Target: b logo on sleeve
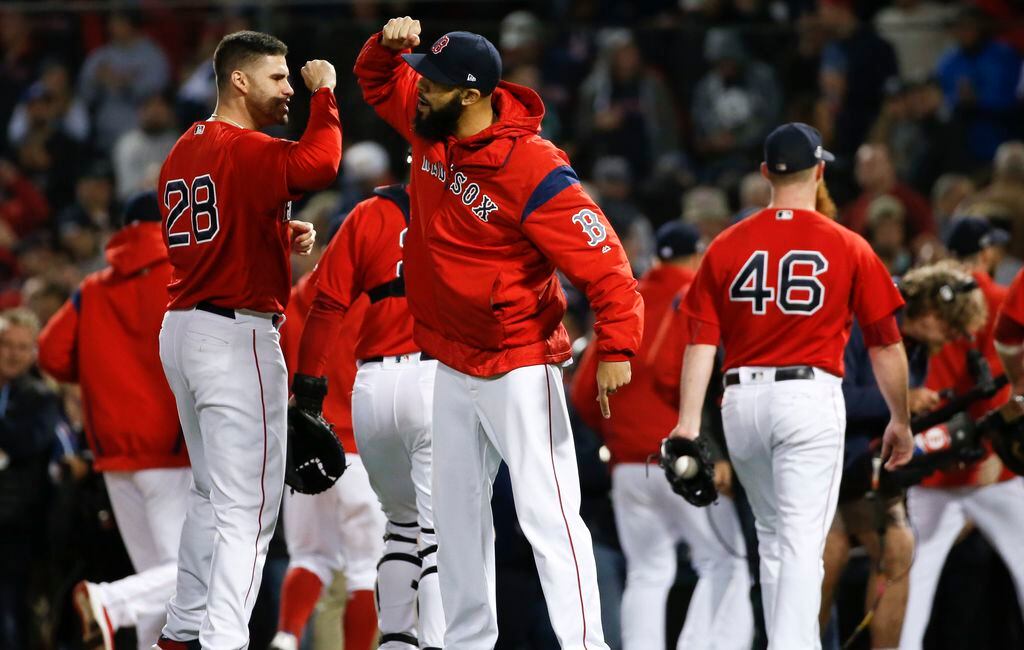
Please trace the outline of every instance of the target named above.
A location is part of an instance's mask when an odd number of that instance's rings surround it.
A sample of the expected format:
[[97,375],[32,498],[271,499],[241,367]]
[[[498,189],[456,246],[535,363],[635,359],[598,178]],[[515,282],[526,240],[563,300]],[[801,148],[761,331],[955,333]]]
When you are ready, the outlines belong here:
[[572,216],[572,222],[578,224],[589,238],[588,245],[594,247],[607,239],[607,230],[600,220],[597,214],[589,209],[584,209]]

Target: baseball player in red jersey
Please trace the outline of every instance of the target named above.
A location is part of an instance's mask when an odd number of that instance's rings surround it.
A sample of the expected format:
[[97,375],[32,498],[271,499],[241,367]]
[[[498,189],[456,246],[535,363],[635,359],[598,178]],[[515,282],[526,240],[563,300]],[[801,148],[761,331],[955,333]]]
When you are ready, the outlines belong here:
[[[322,409],[345,448],[348,468],[331,489],[316,495],[286,492],[283,513],[284,533],[289,555],[289,567],[282,586],[279,609],[278,631],[269,650],[294,650],[299,647],[303,631],[324,589],[339,571],[344,574],[348,596],[341,628],[345,648],[369,650],[376,638],[377,629],[374,600],[376,566],[383,552],[384,517],[359,457],[353,434],[351,412],[351,388],[356,374],[355,341],[364,319],[368,300],[357,300],[349,311],[335,344],[330,347],[330,361],[326,368],[330,387]],[[316,295],[316,271],[302,278],[293,289],[282,331],[282,349],[291,375],[296,370],[300,340],[305,321]]]
[[263,565],[283,494],[288,376],[276,331],[290,292],[290,251],[308,255],[315,237],[310,224],[290,220],[290,201],[304,192],[323,188],[335,180],[341,156],[340,126],[334,97],[335,71],[327,61],[308,61],[301,73],[312,95],[308,127],[299,143],[274,139],[257,129],[287,122],[290,95],[285,45],[271,35],[240,31],[223,38],[213,57],[218,86],[217,111],[207,120],[193,124],[175,145],[161,169],[158,187],[166,242],[173,271],[169,288],[170,300],[160,335],[160,356],[173,393],[192,464],[193,482],[182,536],[177,582],[159,648],[244,649],[248,643],[248,620],[260,586]]
[[570,359],[570,342],[561,322],[567,304],[555,273],[557,266],[587,295],[596,314],[599,396],[607,413],[607,393],[629,383],[629,360],[638,349],[642,331],[642,303],[620,242],[598,207],[583,190],[564,153],[538,135],[544,108],[539,96],[528,88],[500,81],[501,60],[494,46],[480,35],[454,31],[438,39],[426,54],[401,54],[419,44],[420,22],[407,17],[391,20],[365,43],[354,68],[366,100],[412,144],[411,220],[404,250],[404,271],[416,346],[439,361],[434,388],[433,505],[438,544],[438,570],[447,626],[443,646],[463,650],[491,650],[497,638],[491,486],[501,460],[508,464],[520,525],[532,545],[555,634],[566,649],[606,649],[600,621],[599,597],[590,534],[578,513],[581,499],[578,472],[559,365]]
[[805,124],[793,123],[779,127],[767,137],[762,172],[773,186],[771,205],[723,232],[711,244],[684,302],[692,334],[683,359],[679,421],[671,435],[696,438],[700,429],[701,411],[718,344],[724,345],[725,393],[721,410],[731,462],[750,499],[757,526],[765,617],[770,649],[789,650],[821,648],[817,618],[821,595],[823,544],[836,507],[841,472],[845,414],[841,385],[843,351],[854,314],[863,324],[876,376],[892,416],[883,437],[883,456],[890,468],[906,463],[912,452],[907,391],[907,363],[893,311],[903,302],[885,267],[861,237],[814,211],[817,188],[831,155],[822,149],[819,132]]
[[352,392],[352,421],[363,464],[387,518],[384,553],[377,570],[377,594],[381,649],[441,648],[444,629],[436,565],[437,548],[431,504],[431,425],[434,376],[438,362],[422,356],[412,337],[413,323],[406,303],[402,251],[409,223],[410,200],[404,186],[394,185],[375,189],[375,196],[358,204],[344,222],[316,269],[317,293],[303,333],[298,360],[299,373],[314,376],[322,374],[350,305],[365,294],[371,303],[355,344],[359,367]]
[[612,473],[612,500],[619,537],[627,563],[626,585],[621,606],[623,650],[642,650],[666,647],[666,606],[669,590],[676,576],[676,543],[684,540],[690,547],[694,567],[699,577],[676,647],[680,649],[749,650],[753,639],[753,613],[749,598],[750,576],[738,517],[731,498],[720,496],[718,503],[705,510],[681,500],[659,473],[650,474],[647,460],[658,453],[661,440],[674,424],[678,413],[657,394],[648,360],[664,321],[672,321],[672,303],[678,292],[691,283],[702,255],[698,252],[699,232],[690,225],[674,221],[657,230],[656,246],[659,262],[640,279],[639,290],[644,301],[645,321],[648,325],[631,381],[616,394],[616,408],[610,419],[602,418],[596,399],[598,393],[595,379],[596,347],[590,345],[584,354],[572,388],[572,400],[581,416],[600,436],[611,453]]
[[85,641],[112,650],[114,633],[121,628],[135,626],[139,649],[148,649],[156,642],[166,617],[166,605],[174,590],[179,538],[185,515],[190,478],[188,459],[172,394],[159,364],[157,339],[167,300],[167,284],[171,274],[155,195],[149,192],[126,205],[125,226],[112,236],[105,250],[110,267],[87,276],[73,296],[53,315],[39,336],[39,367],[60,381],[77,383],[81,385],[85,434],[94,458],[94,469],[102,473],[120,533],[136,574],[114,582],[96,584],[83,582],[76,586],[72,597],[83,623]]

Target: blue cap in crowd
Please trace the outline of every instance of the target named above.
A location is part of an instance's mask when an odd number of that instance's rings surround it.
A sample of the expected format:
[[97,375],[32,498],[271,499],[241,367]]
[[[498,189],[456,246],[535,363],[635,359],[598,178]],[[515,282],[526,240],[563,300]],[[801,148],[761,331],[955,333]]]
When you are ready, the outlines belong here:
[[444,35],[435,42],[428,53],[408,54],[402,55],[406,62],[421,75],[435,82],[447,85],[478,89],[485,96],[491,94],[500,81],[502,70],[501,58],[495,46],[483,36],[465,31],[455,31]]
[[769,171],[774,174],[790,174],[813,167],[821,161],[832,162],[835,156],[823,149],[821,136],[818,130],[806,124],[797,122],[782,125],[774,130],[767,136],[764,146],[764,159]]
[[675,220],[662,225],[656,232],[656,253],[658,258],[662,260],[669,260],[675,258],[690,256],[700,251],[701,247],[701,235],[695,226],[679,220]]
[[1009,242],[1010,236],[1008,232],[992,225],[988,220],[976,217],[960,217],[954,219],[946,238],[946,248],[958,258],[962,259],[975,254],[986,248],[1005,244]]

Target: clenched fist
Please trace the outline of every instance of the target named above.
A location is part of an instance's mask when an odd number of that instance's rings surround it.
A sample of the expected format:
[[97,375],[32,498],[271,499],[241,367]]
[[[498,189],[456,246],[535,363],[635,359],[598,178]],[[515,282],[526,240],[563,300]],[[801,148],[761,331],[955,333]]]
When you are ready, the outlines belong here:
[[415,20],[408,16],[390,19],[382,29],[381,45],[396,51],[414,48],[420,44],[421,25],[419,20]]
[[336,72],[334,67],[330,62],[323,60],[313,60],[307,62],[301,69],[301,73],[304,81],[307,87],[310,91],[314,91],[322,87],[327,87],[333,91],[336,86]]

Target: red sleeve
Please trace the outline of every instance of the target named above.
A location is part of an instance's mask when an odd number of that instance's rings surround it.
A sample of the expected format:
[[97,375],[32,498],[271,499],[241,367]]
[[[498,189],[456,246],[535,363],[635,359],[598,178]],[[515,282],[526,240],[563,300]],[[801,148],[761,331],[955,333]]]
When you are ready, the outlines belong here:
[[895,315],[891,314],[876,321],[861,327],[865,344],[868,348],[888,346],[900,342],[902,338]]
[[689,287],[685,287],[678,295],[670,308],[666,310],[644,361],[651,373],[656,393],[666,403],[674,408],[679,408],[680,385],[683,357],[689,337],[689,323],[685,312],[682,308],[682,301]]
[[59,381],[74,383],[78,381],[77,353],[78,326],[79,320],[76,302],[80,299],[80,289],[50,319],[40,333],[38,341],[38,363],[41,369]]
[[[1017,273],[1009,288],[1005,300],[1000,309],[996,325],[996,340],[1002,343],[1015,343],[1012,339],[1003,337],[1014,331],[1011,325],[1015,324],[1019,327],[1024,327],[1024,268]],[[1000,330],[1005,334],[1000,336]],[[1011,323],[1005,321],[1013,321]]]
[[715,265],[717,245],[713,242],[704,257],[692,284],[685,296],[682,306],[688,321],[689,337],[688,343],[693,345],[704,344],[717,346],[720,340],[720,318],[717,301],[719,292],[725,290],[718,287],[715,278]]
[[643,331],[643,303],[628,260],[617,235],[600,209],[577,182],[569,185],[551,198],[525,215],[522,224],[523,232],[568,278],[573,284],[586,295],[595,314],[594,330],[599,359],[603,361],[622,361],[633,357],[639,349]]
[[315,273],[311,272],[302,277],[293,288],[285,313],[285,320],[280,332],[280,343],[285,362],[289,372],[289,386],[296,370],[299,344],[304,326],[315,292]]
[[297,372],[313,376],[322,376],[334,344],[340,332],[347,312],[352,303],[363,291],[363,280],[358,255],[357,223],[365,204],[360,204],[348,216],[320,259],[316,271],[316,295],[306,321],[299,347]]
[[853,248],[852,262],[855,266],[853,270],[851,302],[852,310],[860,323],[876,323],[886,316],[891,314],[904,305],[904,301],[888,270],[863,238],[851,233]]
[[273,138],[257,131],[249,131],[241,135],[236,142],[236,160],[259,160],[259,164],[249,165],[246,170],[249,186],[271,194],[271,201],[282,202],[295,199],[303,192],[323,189],[333,183],[337,176],[341,157],[341,129],[334,94],[327,89],[321,89],[314,93],[311,100],[309,121],[301,139],[297,142]]
[[593,341],[587,347],[573,376],[570,398],[577,412],[587,426],[596,432],[600,433],[604,420],[597,401],[598,393],[596,375],[598,356],[596,346]]
[[412,123],[417,101],[417,83],[419,76],[401,57],[402,52],[396,52],[380,44],[381,33],[377,32],[367,40],[356,60],[354,71],[366,102],[373,106],[378,115],[408,140],[413,137]]

